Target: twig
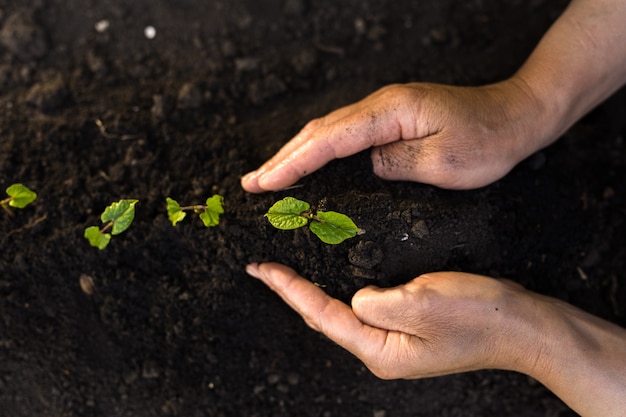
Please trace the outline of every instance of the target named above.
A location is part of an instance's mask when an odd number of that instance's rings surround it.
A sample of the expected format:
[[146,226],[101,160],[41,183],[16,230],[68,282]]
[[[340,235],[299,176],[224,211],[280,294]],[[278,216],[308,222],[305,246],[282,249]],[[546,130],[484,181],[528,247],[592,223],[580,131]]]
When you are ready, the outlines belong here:
[[31,221],[31,222],[20,228],[14,229],[8,232],[7,231],[6,237],[10,236],[14,234],[20,233],[24,231],[32,228],[47,219],[47,214],[45,214],[41,216]]

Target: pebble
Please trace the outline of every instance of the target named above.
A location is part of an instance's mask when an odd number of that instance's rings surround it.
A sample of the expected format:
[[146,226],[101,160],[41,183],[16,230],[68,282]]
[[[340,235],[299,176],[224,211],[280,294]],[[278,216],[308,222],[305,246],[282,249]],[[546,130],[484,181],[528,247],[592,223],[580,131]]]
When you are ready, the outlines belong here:
[[423,220],[418,220],[413,226],[411,230],[411,233],[416,237],[420,239],[424,239],[428,236],[430,232],[428,227],[425,221]]
[[154,39],[156,36],[156,29],[152,26],[146,26],[144,30],[144,36],[148,39]]

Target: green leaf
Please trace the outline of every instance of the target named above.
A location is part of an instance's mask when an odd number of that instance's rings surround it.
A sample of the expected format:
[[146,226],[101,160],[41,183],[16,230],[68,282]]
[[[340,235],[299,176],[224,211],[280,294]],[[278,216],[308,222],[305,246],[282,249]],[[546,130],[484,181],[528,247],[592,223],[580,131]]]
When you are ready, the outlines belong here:
[[181,221],[186,217],[186,212],[182,211],[180,206],[178,202],[168,197],[166,198],[167,206],[168,217],[174,227],[177,223]]
[[265,215],[274,227],[283,230],[292,230],[306,225],[309,221],[308,217],[302,215],[302,213],[307,211],[310,207],[309,203],[290,197],[285,197],[285,198],[276,202],[268,211]]
[[101,217],[102,222],[106,223],[112,220],[113,224],[111,234],[114,235],[120,234],[128,228],[134,219],[135,209],[134,207],[138,200],[132,199],[123,199],[108,206],[102,214]]
[[92,226],[85,229],[84,237],[87,238],[91,246],[97,247],[98,249],[103,250],[109,243],[111,239],[111,235],[107,233],[102,233],[97,226]]
[[338,244],[349,238],[354,237],[360,230],[350,218],[343,214],[331,211],[326,212],[318,212],[315,219],[320,221],[313,221],[310,225],[310,230],[320,238],[324,243],[331,244]]
[[25,207],[31,203],[37,198],[37,194],[25,186],[18,183],[10,186],[6,189],[6,193],[11,197],[9,204],[11,207],[20,208],[20,209]]
[[216,194],[206,200],[206,207],[204,211],[199,216],[202,221],[206,227],[210,227],[215,226],[219,224],[219,216],[224,213],[223,204],[224,198],[220,195]]

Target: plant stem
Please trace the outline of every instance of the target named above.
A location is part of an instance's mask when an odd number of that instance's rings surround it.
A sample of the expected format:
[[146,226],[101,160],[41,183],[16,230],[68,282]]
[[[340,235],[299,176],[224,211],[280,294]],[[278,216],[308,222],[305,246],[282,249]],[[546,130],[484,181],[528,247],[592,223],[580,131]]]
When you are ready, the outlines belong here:
[[193,211],[197,213],[203,211],[207,209],[207,206],[205,205],[193,205],[189,206],[185,206],[180,208],[181,211]]
[[10,197],[0,201],[0,205],[10,216],[14,216],[14,214],[13,212],[8,205],[8,204],[13,198],[14,197]]
[[114,223],[113,221],[110,221],[104,225],[100,230],[100,233],[104,233],[110,229],[111,229]]

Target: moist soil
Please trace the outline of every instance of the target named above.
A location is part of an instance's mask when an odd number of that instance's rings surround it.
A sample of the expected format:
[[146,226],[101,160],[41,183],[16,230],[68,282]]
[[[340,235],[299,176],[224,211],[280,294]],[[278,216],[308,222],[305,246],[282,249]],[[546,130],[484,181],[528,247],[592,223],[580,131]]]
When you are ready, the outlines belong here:
[[[247,194],[239,186],[240,177],[272,155],[309,120],[354,101],[387,84],[414,80],[476,86],[511,76],[566,5],[567,1],[378,1],[236,0],[230,1],[0,0],[0,187],[20,182],[39,193],[36,203],[11,215],[0,212],[0,407],[2,416],[375,416],[574,416],[573,412],[534,379],[516,373],[490,370],[414,381],[382,381],[373,376],[356,358],[312,330],[272,292],[245,274],[244,265],[254,261],[282,261],[345,302],[364,285],[394,286],[429,271],[456,270],[507,277],[537,292],[557,297],[623,326],[626,322],[624,273],[626,254],[626,152],[624,143],[626,95],[621,91],[569,130],[559,142],[524,161],[505,178],[480,190],[455,192],[413,183],[383,181],[373,176],[368,152],[333,162],[299,182],[300,188],[260,195]],[[352,217],[365,233],[338,245],[325,245],[307,230],[275,231],[263,215],[275,201],[289,195]],[[134,224],[102,251],[89,246],[82,233],[87,226],[98,225],[103,207],[122,198],[139,199]],[[206,228],[192,215],[174,228],[168,221],[164,203],[167,196],[196,205],[215,193],[225,196],[225,212],[218,227]],[[148,25],[154,27],[156,36],[145,36]]]

